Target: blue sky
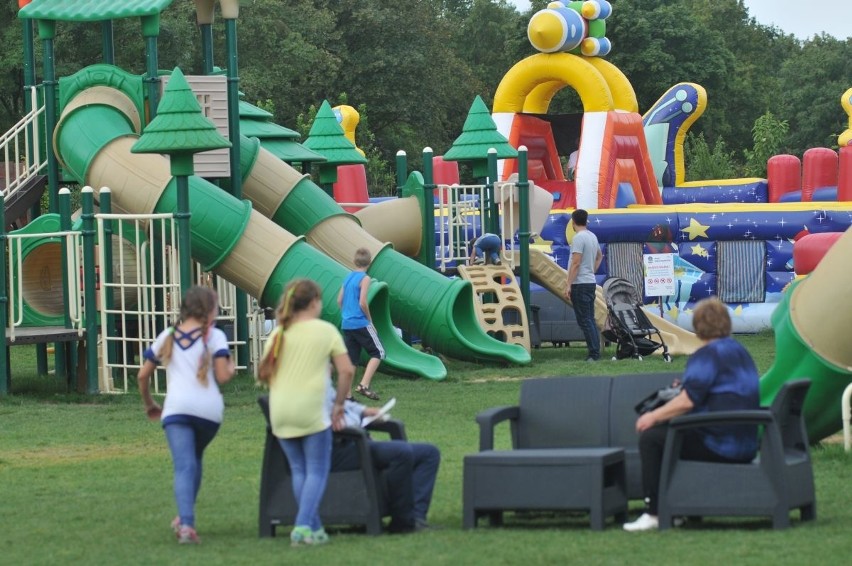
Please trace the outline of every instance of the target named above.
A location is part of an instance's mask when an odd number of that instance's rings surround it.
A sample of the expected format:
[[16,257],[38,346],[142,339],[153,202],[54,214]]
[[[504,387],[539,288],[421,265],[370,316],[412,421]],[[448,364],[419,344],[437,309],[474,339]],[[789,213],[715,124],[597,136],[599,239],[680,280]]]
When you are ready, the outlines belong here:
[[[852,36],[852,0],[811,0],[807,3],[800,0],[743,0],[751,16],[763,25],[773,25],[801,39],[806,39],[818,33],[825,32],[838,38],[845,39]],[[529,0],[508,0],[522,11],[528,9],[530,4]],[[614,10],[618,9],[617,0],[613,4]]]

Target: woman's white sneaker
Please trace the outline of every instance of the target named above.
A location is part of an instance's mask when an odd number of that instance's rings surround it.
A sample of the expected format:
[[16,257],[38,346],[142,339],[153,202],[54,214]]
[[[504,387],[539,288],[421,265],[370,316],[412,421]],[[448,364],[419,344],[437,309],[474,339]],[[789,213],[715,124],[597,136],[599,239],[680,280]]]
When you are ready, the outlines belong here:
[[643,513],[639,518],[632,522],[623,525],[623,530],[630,532],[638,532],[658,529],[659,524],[658,517],[651,515],[647,513]]

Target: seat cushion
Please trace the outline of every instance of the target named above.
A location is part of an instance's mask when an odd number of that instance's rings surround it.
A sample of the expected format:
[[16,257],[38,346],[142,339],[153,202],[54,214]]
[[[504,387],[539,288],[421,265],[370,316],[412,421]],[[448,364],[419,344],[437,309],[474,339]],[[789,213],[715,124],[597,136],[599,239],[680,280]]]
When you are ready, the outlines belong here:
[[554,449],[531,449],[488,451],[481,452],[465,456],[465,465],[501,466],[564,466],[568,465],[607,464],[623,460],[623,450],[618,448],[556,448]]

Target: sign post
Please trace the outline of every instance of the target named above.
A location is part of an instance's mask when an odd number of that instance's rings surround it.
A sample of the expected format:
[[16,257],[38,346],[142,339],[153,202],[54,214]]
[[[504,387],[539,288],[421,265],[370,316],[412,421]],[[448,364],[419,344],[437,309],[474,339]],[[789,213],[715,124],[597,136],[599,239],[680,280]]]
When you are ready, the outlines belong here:
[[663,306],[662,297],[674,295],[676,290],[674,271],[674,254],[668,253],[662,254],[647,254],[643,256],[644,268],[644,279],[645,295],[649,297],[659,297],[660,316],[663,317]]

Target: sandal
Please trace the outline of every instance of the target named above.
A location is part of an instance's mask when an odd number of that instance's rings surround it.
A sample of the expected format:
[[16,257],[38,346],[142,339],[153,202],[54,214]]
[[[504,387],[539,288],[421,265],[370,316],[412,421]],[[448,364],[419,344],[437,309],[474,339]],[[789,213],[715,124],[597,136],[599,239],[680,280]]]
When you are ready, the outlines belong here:
[[367,387],[360,384],[356,387],[355,391],[360,394],[372,400],[376,401],[380,399],[379,395]]

